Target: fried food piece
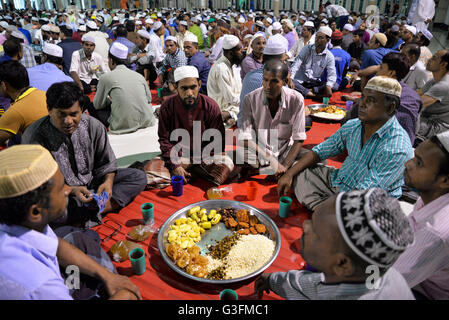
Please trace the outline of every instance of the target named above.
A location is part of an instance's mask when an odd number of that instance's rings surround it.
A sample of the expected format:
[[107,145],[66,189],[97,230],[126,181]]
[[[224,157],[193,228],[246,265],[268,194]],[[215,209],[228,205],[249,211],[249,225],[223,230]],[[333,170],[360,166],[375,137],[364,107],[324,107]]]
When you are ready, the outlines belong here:
[[258,218],[256,216],[252,215],[250,216],[249,217],[249,225],[252,227],[257,224],[259,223]]
[[251,226],[249,229],[251,234],[255,234],[253,235],[258,234],[257,230],[253,227]]
[[239,232],[238,233],[242,234],[243,235],[247,235],[251,232],[250,231],[249,229],[241,229],[237,231]]
[[255,230],[256,229],[258,233],[263,234],[266,232],[266,228],[265,225],[261,224],[256,224],[255,226]]
[[229,218],[227,221],[229,225],[229,228],[232,229],[236,228],[238,225],[238,224],[233,218]]
[[186,272],[191,275],[202,278],[206,276],[206,272],[205,268],[201,266],[196,264],[191,264],[193,265],[188,265],[186,268]]
[[180,257],[183,255],[184,251],[178,244],[174,243],[167,245],[166,254],[173,260],[175,261]]
[[186,251],[190,254],[195,256],[199,254],[201,250],[198,246],[194,246],[190,248]]
[[245,222],[238,222],[239,229],[240,228],[245,228],[245,229],[249,228],[249,224]]
[[248,223],[249,221],[249,215],[246,209],[240,209],[242,210],[238,210],[236,214],[236,218],[238,222],[243,222]]
[[177,259],[176,262],[177,266],[181,268],[185,268],[189,263],[190,261],[190,254],[189,254],[185,251],[184,250],[182,256]]
[[203,267],[206,267],[209,262],[207,258],[201,255],[197,255],[193,260],[192,263]]

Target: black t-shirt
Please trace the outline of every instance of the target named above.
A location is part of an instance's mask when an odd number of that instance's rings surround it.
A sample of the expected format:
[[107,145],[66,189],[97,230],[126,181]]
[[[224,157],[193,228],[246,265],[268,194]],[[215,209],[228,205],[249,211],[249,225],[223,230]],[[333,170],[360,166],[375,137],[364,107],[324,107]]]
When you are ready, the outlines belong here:
[[366,49],[366,45],[364,42],[360,42],[360,44],[358,45],[354,42],[349,45],[348,52],[351,56],[351,57],[356,59],[357,60],[361,60],[363,54]]

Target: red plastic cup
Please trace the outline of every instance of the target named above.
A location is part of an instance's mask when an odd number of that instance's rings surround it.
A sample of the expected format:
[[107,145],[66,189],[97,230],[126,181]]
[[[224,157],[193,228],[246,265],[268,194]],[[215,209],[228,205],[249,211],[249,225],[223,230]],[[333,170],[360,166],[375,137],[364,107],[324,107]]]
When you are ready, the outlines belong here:
[[249,200],[250,201],[255,200],[258,188],[257,183],[253,181],[249,181],[248,183],[247,181],[247,200]]

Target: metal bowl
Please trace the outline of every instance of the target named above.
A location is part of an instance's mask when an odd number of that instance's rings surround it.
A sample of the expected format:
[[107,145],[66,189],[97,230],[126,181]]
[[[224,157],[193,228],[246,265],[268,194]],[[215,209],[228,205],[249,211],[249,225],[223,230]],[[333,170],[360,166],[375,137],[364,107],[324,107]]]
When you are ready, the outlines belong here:
[[[229,200],[207,200],[191,204],[179,210],[169,217],[162,226],[159,231],[158,238],[158,248],[165,262],[176,272],[187,278],[204,283],[213,284],[229,284],[245,280],[255,276],[261,273],[273,263],[279,253],[281,245],[281,238],[279,230],[274,221],[261,211],[254,207],[241,202]],[[238,278],[222,280],[213,280],[204,278],[200,278],[189,274],[177,266],[166,253],[165,247],[169,244],[167,240],[168,232],[176,219],[185,217],[188,210],[196,206],[209,210],[214,209],[231,207],[237,209],[246,209],[250,215],[254,215],[266,226],[267,230],[266,236],[275,242],[275,250],[270,260],[262,267],[256,271],[245,276]],[[214,245],[223,238],[233,233],[233,231],[226,228],[224,222],[219,222],[203,234],[200,242],[196,244],[201,250],[201,254],[207,254],[209,245]]]

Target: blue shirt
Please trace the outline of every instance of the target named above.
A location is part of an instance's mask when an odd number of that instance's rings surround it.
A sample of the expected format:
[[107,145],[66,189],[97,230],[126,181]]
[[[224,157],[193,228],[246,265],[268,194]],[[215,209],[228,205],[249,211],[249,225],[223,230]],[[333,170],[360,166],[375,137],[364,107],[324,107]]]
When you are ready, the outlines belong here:
[[0,63],[7,61],[12,60],[12,58],[5,54],[4,55],[0,57]]
[[409,136],[399,123],[396,117],[391,117],[383,126],[370,137],[363,147],[362,142],[364,129],[362,123],[359,119],[353,119],[344,124],[338,131],[326,140],[312,149],[318,155],[321,160],[327,159],[340,154],[347,150],[348,154],[340,169],[337,169],[332,173],[331,180],[333,187],[339,187],[340,191],[363,190],[376,187],[383,189],[387,192],[389,196],[399,198],[402,194],[404,163],[413,157],[413,151]]
[[391,49],[393,50],[397,50],[402,43],[403,45],[404,41],[401,39],[399,39],[396,43]]
[[43,233],[16,225],[10,226],[0,223],[0,299],[29,300],[67,300],[72,299],[61,275],[57,258],[58,238],[50,227],[46,226]]
[[202,52],[198,51],[195,55],[190,58],[188,58],[188,65],[196,67],[198,71],[200,80],[201,80],[201,88],[203,93],[207,93],[207,83],[209,72],[211,67],[209,62],[206,58]]
[[70,75],[70,69],[72,58],[73,52],[81,49],[82,47],[80,43],[72,38],[70,38],[63,40],[58,44],[63,50],[63,70],[66,75]]
[[263,72],[263,65],[261,68],[253,70],[245,75],[245,76],[242,83],[242,88],[240,98],[240,105],[239,112],[237,118],[237,122],[238,128],[241,128],[241,110],[244,98],[247,95],[253,91],[261,87],[262,86]]
[[117,37],[115,41],[116,42],[120,43],[124,45],[128,48],[128,53],[130,53],[132,49],[135,45],[134,43],[129,40],[125,37]]
[[72,78],[64,74],[64,72],[59,69],[56,65],[47,62],[43,64],[35,66],[35,67],[27,69],[30,85],[31,86],[43,91],[47,91],[50,86],[55,83],[60,82],[68,81],[73,82]]
[[334,48],[330,50],[333,55],[334,55],[337,78],[336,83],[337,81],[338,86],[340,86],[342,80],[345,75],[343,73],[345,69],[345,68],[349,69],[349,65],[351,61],[351,56],[347,52],[340,48]]
[[31,34],[30,33],[28,30],[22,28],[18,28],[18,30],[24,34],[28,41],[28,44],[32,44]]
[[391,49],[382,47],[380,47],[376,49],[365,50],[362,57],[362,63],[361,70],[362,70],[370,66],[376,65],[380,65],[382,62],[383,57],[390,52],[394,50]]

